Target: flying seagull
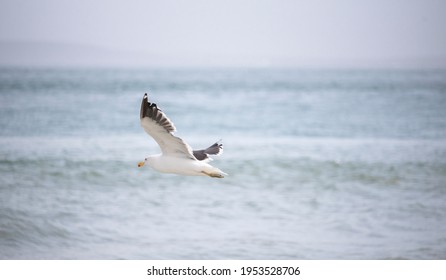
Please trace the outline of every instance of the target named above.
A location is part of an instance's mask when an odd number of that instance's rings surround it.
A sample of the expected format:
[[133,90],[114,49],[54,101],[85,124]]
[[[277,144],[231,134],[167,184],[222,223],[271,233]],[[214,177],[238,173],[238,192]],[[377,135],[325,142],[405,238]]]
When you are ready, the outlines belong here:
[[216,178],[222,178],[227,174],[215,167],[211,166],[208,162],[212,160],[209,156],[222,154],[223,146],[219,141],[205,149],[199,150],[194,150],[185,142],[180,138],[173,134],[176,130],[174,125],[161,109],[154,103],[149,102],[147,93],[145,93],[141,103],[140,116],[141,125],[144,129],[158,144],[161,150],[161,154],[147,156],[144,161],[138,163],[138,167],[142,167],[146,164],[158,171],[164,173],[170,173],[182,175],[203,176],[208,176]]

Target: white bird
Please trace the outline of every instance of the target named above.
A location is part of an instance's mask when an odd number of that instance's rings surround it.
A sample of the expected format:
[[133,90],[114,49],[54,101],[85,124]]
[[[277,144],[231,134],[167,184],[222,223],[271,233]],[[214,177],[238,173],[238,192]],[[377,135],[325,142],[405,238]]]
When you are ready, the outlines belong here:
[[227,174],[215,167],[211,166],[208,162],[212,160],[208,155],[218,155],[222,153],[223,149],[223,145],[218,141],[206,149],[193,151],[190,146],[181,139],[173,134],[176,130],[174,125],[161,109],[154,103],[149,102],[147,93],[145,93],[141,103],[140,116],[141,125],[144,129],[158,144],[161,150],[161,154],[147,156],[144,161],[138,163],[138,167],[142,167],[146,164],[158,171],[164,173],[170,173],[182,175],[207,176],[218,178],[222,178]]

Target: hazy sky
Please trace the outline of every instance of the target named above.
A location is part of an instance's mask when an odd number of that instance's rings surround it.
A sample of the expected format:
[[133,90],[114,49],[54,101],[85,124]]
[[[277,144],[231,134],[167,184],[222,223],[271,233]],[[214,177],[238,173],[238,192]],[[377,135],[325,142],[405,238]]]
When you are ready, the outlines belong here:
[[0,0],[0,34],[1,48],[0,63],[44,63],[67,64],[88,62],[92,64],[149,65],[242,66],[397,66],[446,66],[446,0],[329,0],[287,1],[283,0],[253,1],[205,1],[191,0],[185,1],[165,0],[161,1],[135,0],[114,1],[106,0],[78,0],[74,1],[52,0],[27,1],[22,0]]

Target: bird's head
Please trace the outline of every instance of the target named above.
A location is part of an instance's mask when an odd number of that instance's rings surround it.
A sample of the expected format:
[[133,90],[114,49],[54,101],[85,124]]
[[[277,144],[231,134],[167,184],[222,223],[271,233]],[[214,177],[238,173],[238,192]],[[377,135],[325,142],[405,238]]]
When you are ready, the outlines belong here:
[[144,166],[147,161],[147,158],[145,158],[144,161],[139,162],[138,165],[139,168]]

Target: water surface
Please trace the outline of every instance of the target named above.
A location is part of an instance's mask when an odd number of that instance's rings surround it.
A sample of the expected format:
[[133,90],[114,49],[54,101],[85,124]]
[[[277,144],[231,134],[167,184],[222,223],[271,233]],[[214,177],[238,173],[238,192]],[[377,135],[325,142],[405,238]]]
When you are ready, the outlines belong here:
[[[383,70],[195,69],[15,69],[0,69],[0,258],[5,259],[446,259],[446,71]],[[178,135],[195,148],[204,148],[222,137],[226,152],[212,163],[230,175],[220,179],[159,174],[148,168],[138,169],[135,164],[149,154],[158,153],[158,148],[139,125],[139,106],[144,92],[166,112],[178,129]]]

